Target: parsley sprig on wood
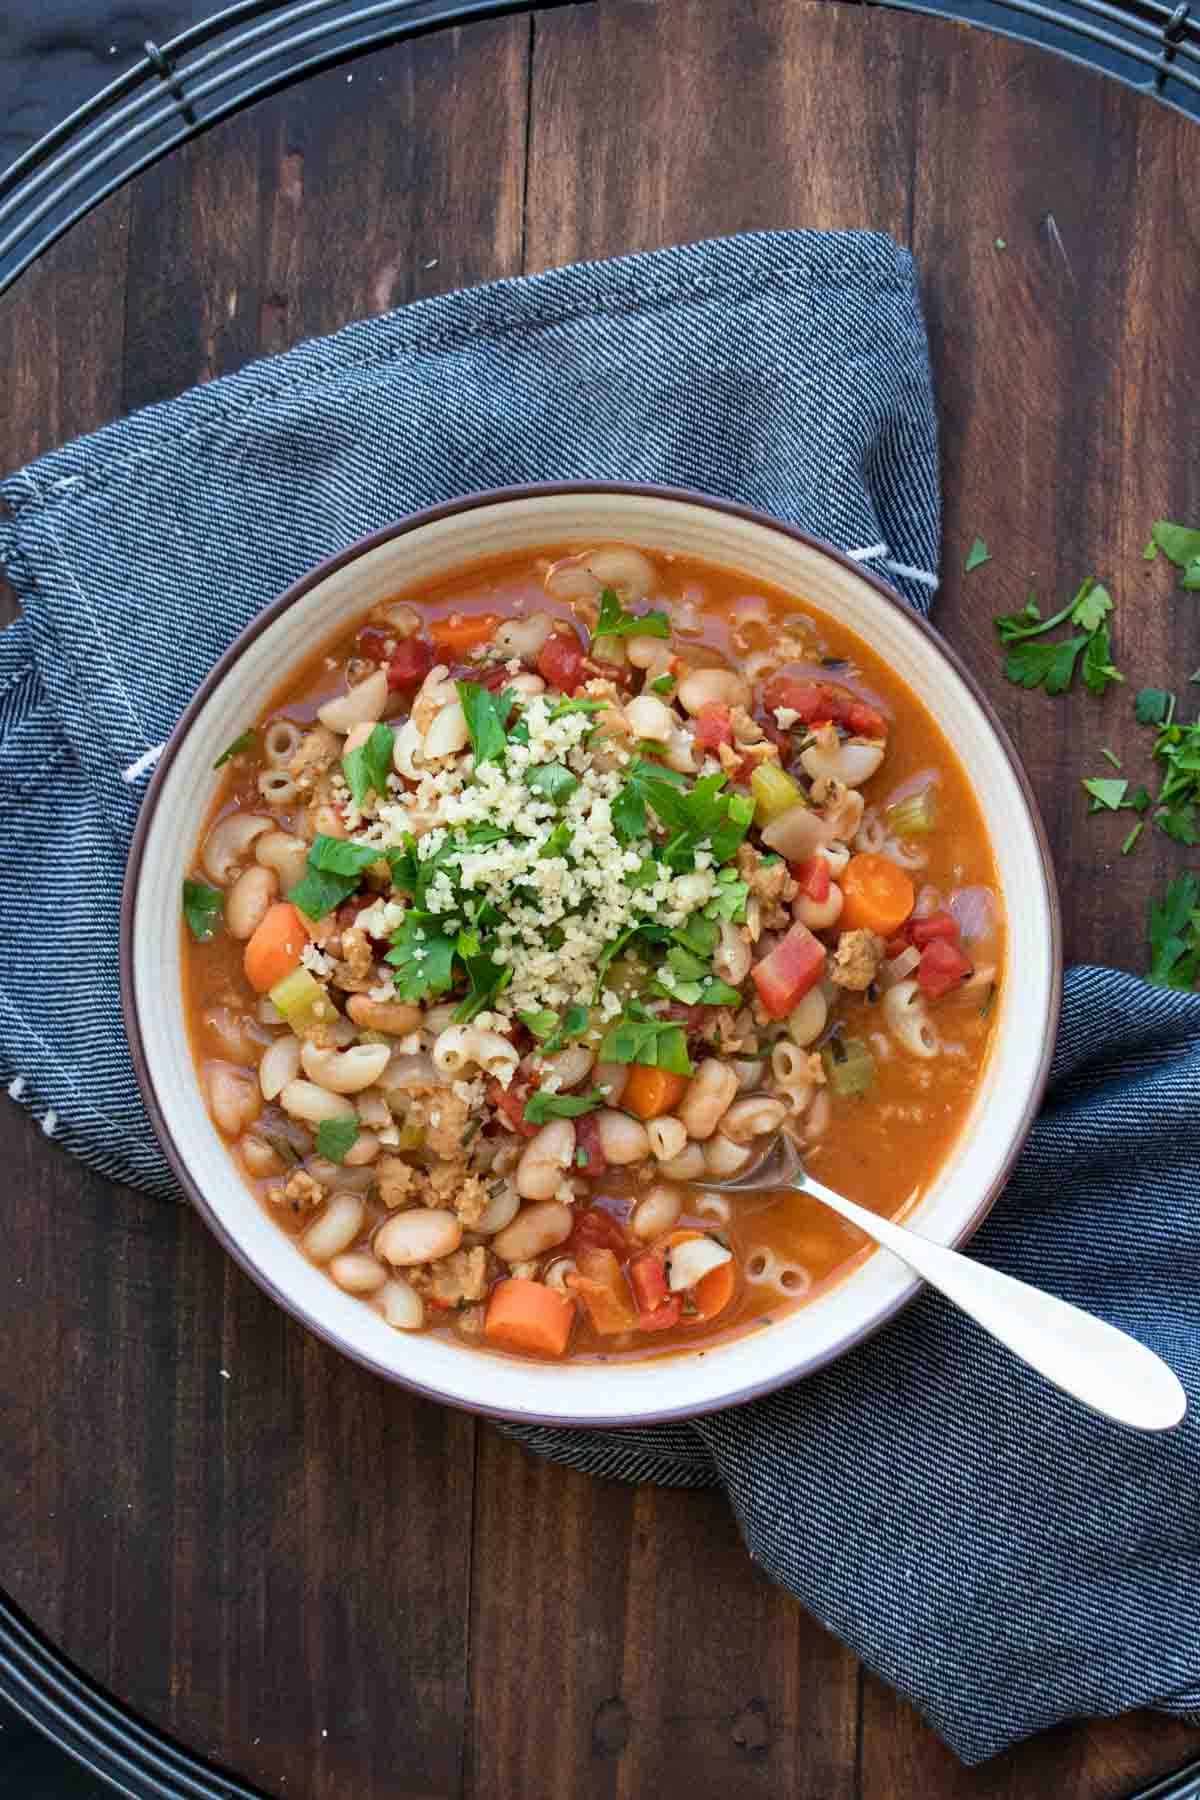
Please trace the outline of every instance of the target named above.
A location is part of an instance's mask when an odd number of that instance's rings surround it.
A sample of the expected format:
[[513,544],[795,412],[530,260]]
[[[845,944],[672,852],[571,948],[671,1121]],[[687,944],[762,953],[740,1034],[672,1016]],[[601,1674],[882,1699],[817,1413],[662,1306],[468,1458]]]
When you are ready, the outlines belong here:
[[[1070,603],[1045,620],[1033,594],[1019,613],[996,616],[994,622],[1001,643],[1009,648],[1004,668],[1007,680],[1031,690],[1043,685],[1047,694],[1058,695],[1070,689],[1082,654],[1083,682],[1093,694],[1102,695],[1109,686],[1125,679],[1112,663],[1108,618],[1114,607],[1108,590],[1092,577],[1087,577]],[[1045,635],[1067,622],[1076,629],[1072,636],[1048,641]]]

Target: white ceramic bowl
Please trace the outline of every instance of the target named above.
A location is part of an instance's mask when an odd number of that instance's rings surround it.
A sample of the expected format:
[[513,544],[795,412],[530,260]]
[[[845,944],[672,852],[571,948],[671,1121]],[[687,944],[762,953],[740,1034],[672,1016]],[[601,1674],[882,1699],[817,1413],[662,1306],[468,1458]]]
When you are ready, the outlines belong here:
[[380,1374],[451,1403],[513,1418],[572,1424],[628,1424],[690,1415],[746,1400],[814,1370],[865,1338],[914,1295],[920,1285],[883,1251],[869,1257],[839,1284],[773,1327],[706,1351],[640,1363],[552,1365],[505,1359],[428,1336],[395,1332],[373,1310],[336,1288],[270,1220],[244,1185],[201,1100],[182,1014],[180,935],[170,927],[196,838],[220,780],[212,761],[309,651],[399,588],[435,581],[482,557],[566,542],[625,541],[726,566],[805,598],[864,638],[933,710],[983,804],[1007,911],[1009,978],[1000,986],[993,1048],[967,1122],[946,1164],[907,1222],[938,1243],[961,1243],[979,1225],[1002,1186],[1040,1103],[1057,1023],[1061,972],[1058,910],[1045,836],[1021,764],[987,704],[945,644],[886,588],[829,547],[732,504],[664,490],[580,485],[473,496],[391,526],[321,566],[268,607],[221,660],[182,718],[162,758],[145,801],[131,855],[124,899],[122,974],[127,1033],[150,1116],[187,1194],[226,1247],[265,1290],[326,1340]]

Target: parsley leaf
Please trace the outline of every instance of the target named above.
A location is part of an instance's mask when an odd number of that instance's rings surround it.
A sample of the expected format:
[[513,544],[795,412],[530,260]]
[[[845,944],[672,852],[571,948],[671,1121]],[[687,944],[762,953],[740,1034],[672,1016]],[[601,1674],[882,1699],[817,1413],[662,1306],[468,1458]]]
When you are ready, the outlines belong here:
[[476,765],[500,759],[503,755],[506,741],[505,725],[513,704],[513,696],[507,691],[498,698],[489,690],[475,683],[459,680],[456,686],[466,719]]
[[973,570],[991,560],[990,554],[986,542],[980,537],[976,535],[969,552],[965,563],[964,574],[970,574]]
[[305,875],[288,893],[287,898],[311,919],[321,919],[354,893],[360,884],[364,870],[381,857],[380,849],[318,834],[309,851]]
[[1128,779],[1101,778],[1083,779],[1082,786],[1092,796],[1093,804],[1089,811],[1118,810],[1124,803],[1128,785]]
[[206,942],[211,938],[223,914],[224,895],[221,890],[190,879],[182,883],[182,901],[185,920],[194,939],[198,942]]
[[565,857],[571,849],[573,835],[571,827],[565,822],[560,822],[553,829],[543,844],[540,854],[542,858],[557,857]]
[[1186,527],[1161,520],[1154,523],[1151,542],[1182,572],[1182,586],[1189,591],[1200,591],[1200,529]]
[[1087,642],[1083,660],[1083,680],[1089,691],[1101,696],[1111,684],[1124,682],[1125,677],[1112,665],[1109,630],[1107,624],[1101,624],[1093,632]]
[[676,684],[675,677],[670,674],[664,674],[650,681],[649,687],[652,692],[659,695],[667,695],[671,694]]
[[456,1008],[453,1017],[456,1022],[465,1023],[490,1006],[511,983],[513,976],[513,966],[495,962],[483,948],[472,954],[468,940],[468,934],[460,933],[456,945],[456,950],[468,978],[469,992]]
[[639,616],[625,611],[615,590],[607,588],[602,590],[600,611],[593,633],[593,640],[605,636],[644,636],[669,639],[671,634],[668,616],[664,611],[651,611]]
[[1138,722],[1144,724],[1162,724],[1167,722],[1171,711],[1172,697],[1166,690],[1148,687],[1138,691],[1135,700],[1135,714]]
[[580,786],[579,778],[561,761],[532,766],[527,772],[525,778],[526,786],[539,797],[556,806],[561,806]]
[[343,773],[355,804],[362,808],[369,792],[374,792],[379,799],[386,797],[388,777],[392,770],[394,734],[389,727],[381,723],[376,723],[365,743],[342,756]]
[[641,1007],[634,1007],[608,1028],[600,1048],[599,1057],[600,1062],[640,1063],[680,1074],[692,1074],[692,1066],[688,1056],[686,1034],[680,1025],[651,1018]]
[[452,985],[457,939],[448,937],[441,931],[438,916],[412,908],[405,916],[400,927],[391,937],[391,947],[384,960],[393,968],[398,998],[414,1002],[431,992],[446,992]]
[[632,777],[624,783],[612,803],[611,815],[615,831],[619,838],[625,842],[645,837],[647,832],[647,812],[645,796],[641,786],[636,778]]
[[1106,588],[1096,582],[1094,578],[1089,576],[1081,586],[1071,604],[1070,615],[1071,623],[1088,632],[1096,632],[1113,609],[1113,602]]
[[1031,690],[1043,684],[1049,695],[1061,694],[1070,687],[1079,653],[1090,643],[1086,636],[1079,636],[1057,643],[1019,642],[1011,649],[1005,662],[1005,675],[1010,682]]
[[346,1155],[357,1139],[359,1132],[358,1120],[349,1118],[324,1119],[317,1126],[316,1143],[318,1154],[339,1165],[343,1163]]
[[1151,951],[1151,965],[1148,979],[1153,985],[1183,990],[1193,989],[1200,973],[1200,913],[1196,910],[1200,899],[1200,883],[1192,874],[1183,874],[1169,883],[1161,902],[1152,902],[1149,911],[1149,932]]
[[605,1096],[598,1088],[582,1095],[549,1093],[539,1089],[532,1094],[526,1104],[523,1115],[526,1122],[541,1125],[552,1119],[563,1118],[575,1118],[604,1106],[606,1102]]
[[995,616],[993,621],[1001,643],[1006,643],[1043,632],[1062,622],[1069,615],[1070,607],[1066,608],[1049,621],[1043,621],[1035,598],[1032,592],[1022,611],[1016,614]]
[[557,1030],[559,1023],[558,1014],[548,1008],[537,1012],[529,1011],[519,1012],[518,1017],[536,1039],[543,1040],[548,1038]]
[[382,859],[382,852],[378,847],[318,834],[309,851],[308,866],[313,869],[355,879],[355,884],[367,867]]
[[717,874],[717,892],[703,908],[704,916],[709,919],[725,919],[739,923],[745,921],[749,889],[748,884],[739,877],[733,868],[721,868]]
[[1193,847],[1200,839],[1196,823],[1196,805],[1190,801],[1185,801],[1168,810],[1157,813],[1155,817],[1163,832],[1175,841],[1187,847]]
[[220,769],[234,757],[253,748],[257,742],[257,733],[251,729],[242,733],[229,744],[212,765],[214,770]]

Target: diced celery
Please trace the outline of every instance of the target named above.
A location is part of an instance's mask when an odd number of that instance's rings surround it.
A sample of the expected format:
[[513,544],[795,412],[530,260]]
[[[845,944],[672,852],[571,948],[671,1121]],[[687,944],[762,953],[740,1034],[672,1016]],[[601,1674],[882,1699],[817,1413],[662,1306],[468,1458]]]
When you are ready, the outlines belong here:
[[399,1126],[397,1148],[401,1151],[414,1151],[419,1150],[423,1147],[425,1139],[425,1131],[423,1125],[407,1120]]
[[295,1031],[300,1031],[306,1025],[323,1016],[323,1010],[328,1003],[324,989],[308,969],[302,966],[290,972],[269,990],[269,999]]
[[890,833],[899,838],[919,837],[931,834],[936,827],[937,813],[937,792],[935,786],[931,784],[885,810],[885,820]]
[[861,1097],[871,1090],[875,1079],[875,1059],[865,1043],[855,1039],[839,1040],[835,1039],[826,1045],[821,1054],[829,1085],[838,1096],[844,1098]]
[[759,824],[766,824],[805,799],[798,783],[779,767],[769,763],[762,763],[755,768],[750,779],[750,786],[756,802],[756,819]]

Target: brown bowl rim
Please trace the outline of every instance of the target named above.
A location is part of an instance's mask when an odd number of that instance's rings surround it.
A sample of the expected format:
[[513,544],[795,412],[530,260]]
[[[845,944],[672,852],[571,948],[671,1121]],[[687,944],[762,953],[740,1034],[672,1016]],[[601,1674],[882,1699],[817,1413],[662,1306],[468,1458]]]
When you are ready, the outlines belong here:
[[309,1331],[354,1362],[424,1398],[481,1416],[522,1424],[586,1430],[629,1429],[699,1417],[744,1404],[810,1376],[871,1338],[917,1297],[925,1284],[915,1275],[881,1314],[831,1347],[808,1356],[788,1370],[716,1400],[651,1412],[582,1419],[561,1413],[538,1413],[469,1401],[402,1374],[348,1344],[336,1330],[286,1299],[267,1273],[254,1266],[237,1239],[216,1216],[176,1144],[157,1095],[142,1036],[132,973],[133,918],[146,842],[168,771],[194,720],[235,663],[264,630],[321,581],[374,548],[440,520],[514,501],[569,495],[603,494],[665,500],[704,508],[765,527],[790,538],[854,573],[921,630],[974,696],[1008,761],[1032,822],[1040,856],[1051,929],[1051,987],[1047,1030],[1025,1108],[998,1175],[950,1243],[957,1248],[973,1237],[999,1197],[1036,1118],[1048,1079],[1061,1010],[1063,971],[1061,908],[1048,836],[1026,769],[994,706],[956,652],[930,622],[874,574],[833,545],[753,507],[698,491],[648,483],[567,481],[482,490],[418,511],[363,537],[313,567],[255,616],[218,660],[178,719],[147,787],[131,843],[122,893],[120,936],[120,980],[122,1012],[134,1070],[153,1129],[184,1192],[217,1240],[262,1291]]

